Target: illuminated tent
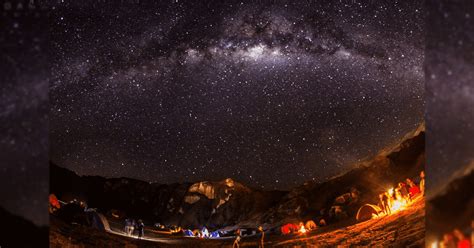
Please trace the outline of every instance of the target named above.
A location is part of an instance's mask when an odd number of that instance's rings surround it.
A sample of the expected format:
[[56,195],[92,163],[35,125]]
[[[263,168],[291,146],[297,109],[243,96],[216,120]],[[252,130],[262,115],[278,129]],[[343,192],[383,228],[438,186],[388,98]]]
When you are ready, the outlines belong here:
[[183,231],[184,236],[190,237],[194,237],[194,234],[191,230],[187,229]]
[[289,223],[287,224],[286,224],[282,226],[281,227],[281,233],[285,235],[289,234],[293,232],[297,232],[298,230],[298,226],[294,224]]
[[209,236],[209,232],[207,228],[205,227],[204,226],[201,230],[201,237],[208,238]]
[[[106,229],[106,225],[110,230],[110,227],[108,227],[108,223],[104,216],[102,216],[98,213],[96,211],[92,210],[87,212],[90,217],[90,218],[92,221],[92,226],[100,230],[104,230]],[[106,223],[103,222],[105,221]]]
[[325,220],[323,219],[322,218],[319,222],[319,225],[322,226],[326,226],[327,224]]
[[215,232],[211,232],[209,237],[212,238],[219,238],[220,236],[219,232],[217,231],[213,231]]
[[50,194],[49,197],[49,202],[50,206],[56,209],[59,209],[61,207],[60,204],[59,200],[57,198],[54,194]]
[[357,213],[356,218],[359,221],[363,221],[368,220],[372,218],[373,214],[377,215],[381,210],[377,205],[367,204],[366,204],[359,208],[359,209]]
[[308,220],[305,225],[305,228],[308,230],[313,230],[317,228],[317,226],[314,221],[310,220]]

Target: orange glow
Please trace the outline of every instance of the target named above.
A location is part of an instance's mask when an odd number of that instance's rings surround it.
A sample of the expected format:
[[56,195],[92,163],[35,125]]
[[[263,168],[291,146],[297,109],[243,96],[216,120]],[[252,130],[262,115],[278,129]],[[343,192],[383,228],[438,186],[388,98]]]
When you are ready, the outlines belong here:
[[306,233],[307,232],[306,228],[302,225],[299,230],[299,233],[302,234]]
[[[400,211],[406,209],[409,204],[408,203],[405,199],[393,199],[392,197],[394,193],[394,188],[391,188],[387,190],[387,193],[390,197],[389,203],[390,207],[390,214],[394,214],[395,212]],[[372,214],[372,219],[373,219],[387,215],[383,211],[377,214]]]
[[390,188],[387,192],[390,196],[393,195],[394,191],[394,190],[393,186],[392,188]]
[[397,211],[405,209],[406,205],[406,201],[400,200],[394,200],[391,205],[391,209],[390,207],[392,213]]

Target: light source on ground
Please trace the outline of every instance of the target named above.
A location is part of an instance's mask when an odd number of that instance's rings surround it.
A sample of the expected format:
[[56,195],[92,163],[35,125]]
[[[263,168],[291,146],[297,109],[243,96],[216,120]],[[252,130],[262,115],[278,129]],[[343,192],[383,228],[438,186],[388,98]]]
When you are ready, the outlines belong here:
[[301,234],[305,234],[307,231],[305,227],[303,226],[301,226],[299,230],[300,235]]
[[390,198],[388,202],[389,206],[390,212],[389,214],[385,214],[383,211],[377,214],[372,214],[372,219],[373,219],[386,215],[390,215],[395,213],[396,212],[406,209],[406,208],[408,205],[408,201],[404,199],[396,199],[391,196],[394,196],[394,188],[392,187],[386,191],[386,194],[391,197]]

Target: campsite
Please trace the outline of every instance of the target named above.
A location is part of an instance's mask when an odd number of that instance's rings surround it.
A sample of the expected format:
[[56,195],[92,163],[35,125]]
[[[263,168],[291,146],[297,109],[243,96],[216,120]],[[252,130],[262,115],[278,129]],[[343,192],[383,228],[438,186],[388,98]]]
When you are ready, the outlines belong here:
[[[423,201],[419,200],[412,207],[387,218],[375,219],[347,226],[348,223],[342,224],[344,227],[337,226],[322,228],[304,235],[293,235],[289,236],[269,235],[265,247],[332,247],[336,245],[352,244],[362,246],[369,246],[372,244],[391,246],[396,238],[400,244],[411,244],[422,246],[424,241],[424,222],[425,214]],[[64,227],[62,223],[53,222],[50,237],[52,243],[51,247],[64,247],[65,244],[72,244],[77,245],[71,247],[87,247],[87,244],[92,244],[103,247],[175,247],[178,245],[180,247],[232,247],[232,239],[198,239],[182,237],[170,237],[167,235],[156,235],[157,241],[140,240],[119,235],[103,232],[96,229],[91,229],[80,226],[70,227]],[[252,237],[243,239],[241,247],[256,247],[258,239],[258,237]],[[66,238],[68,235],[71,239]]]
[[[52,231],[50,236],[53,247],[59,247],[65,243],[86,247],[88,242],[97,245],[101,242],[117,242],[121,245],[128,244],[141,247],[174,245],[193,247],[231,247],[237,236],[241,237],[240,247],[253,247],[257,245],[263,232],[265,236],[264,245],[269,247],[318,246],[329,246],[346,243],[367,245],[373,242],[395,245],[423,243],[424,196],[419,187],[424,184],[422,174],[424,163],[424,127],[422,126],[404,137],[399,143],[380,151],[378,155],[365,161],[350,171],[321,183],[306,183],[289,191],[265,191],[253,189],[229,178],[218,181],[207,181],[170,185],[158,185],[127,178],[110,179],[99,177],[80,176],[52,163],[52,177],[50,205]],[[401,185],[410,194],[402,197]]]

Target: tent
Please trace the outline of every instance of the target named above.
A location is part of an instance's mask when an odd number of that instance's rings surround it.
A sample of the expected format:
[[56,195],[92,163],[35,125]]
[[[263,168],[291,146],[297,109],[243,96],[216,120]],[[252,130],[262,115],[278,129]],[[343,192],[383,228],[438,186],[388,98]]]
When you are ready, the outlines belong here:
[[308,230],[313,230],[317,228],[317,226],[314,221],[310,220],[308,220],[305,225],[305,228]]
[[359,221],[363,221],[368,220],[372,218],[373,214],[377,215],[381,210],[377,205],[367,204],[366,204],[359,208],[359,209],[357,213],[356,218]]
[[289,223],[287,224],[286,224],[282,226],[281,227],[281,233],[285,235],[289,234],[293,232],[297,232],[298,230],[298,226],[294,224]]
[[326,226],[327,224],[325,220],[324,219],[320,219],[319,224],[321,226]]
[[57,198],[54,194],[50,194],[49,197],[49,202],[51,206],[57,209],[59,209],[61,207],[60,204],[59,200]]
[[187,237],[194,237],[194,234],[191,230],[187,229],[185,231],[184,229],[183,235]]
[[219,238],[220,236],[219,232],[217,231],[213,231],[215,232],[211,232],[209,237],[212,238]]
[[204,226],[201,230],[201,237],[206,238],[210,237],[209,236],[209,232],[207,228],[205,227]]
[[102,218],[99,213],[98,213],[95,211],[88,211],[89,217],[91,219],[91,223],[92,227],[94,227],[100,230],[105,230],[106,228]]

